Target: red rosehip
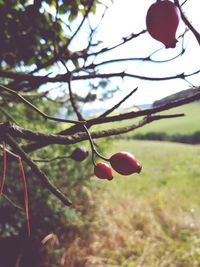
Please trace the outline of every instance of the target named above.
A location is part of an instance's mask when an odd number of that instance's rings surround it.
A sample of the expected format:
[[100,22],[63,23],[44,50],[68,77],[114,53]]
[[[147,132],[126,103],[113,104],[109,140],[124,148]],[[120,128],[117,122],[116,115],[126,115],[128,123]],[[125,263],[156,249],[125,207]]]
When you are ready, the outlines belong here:
[[150,35],[155,39],[161,42],[165,45],[166,48],[173,48],[177,45],[176,44],[177,41],[175,37],[179,22],[180,17],[178,8],[177,7],[174,3],[168,0],[163,0],[165,1],[158,1],[150,6],[147,13],[146,20],[147,29]]
[[72,152],[71,157],[73,160],[78,161],[82,161],[87,158],[88,154],[88,151],[83,148],[79,147],[77,148]]
[[112,170],[110,166],[107,164],[103,162],[100,162],[96,164],[94,168],[94,172],[97,177],[101,179],[105,179],[112,180],[113,178],[112,174]]
[[136,159],[131,153],[127,152],[118,152],[111,156],[110,160],[109,160],[111,165],[114,170],[120,174],[125,175],[130,175],[134,173],[140,173],[140,172],[142,168],[141,166]]

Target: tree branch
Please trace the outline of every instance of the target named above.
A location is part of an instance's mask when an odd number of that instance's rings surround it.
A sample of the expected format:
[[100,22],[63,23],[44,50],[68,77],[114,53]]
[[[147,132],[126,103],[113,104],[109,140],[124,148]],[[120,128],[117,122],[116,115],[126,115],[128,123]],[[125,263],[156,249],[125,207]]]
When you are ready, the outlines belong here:
[[[45,134],[38,132],[28,130],[21,127],[16,126],[6,123],[0,125],[0,131],[16,138],[19,138],[27,140],[36,141],[41,142],[39,143],[43,145],[40,147],[43,147],[51,144],[70,145],[83,141],[88,140],[88,134],[85,132],[83,132],[68,136],[54,135]],[[120,127],[116,129],[112,129],[99,131],[90,133],[91,138],[99,138],[106,137],[114,135],[117,135],[131,131],[145,125],[145,124],[150,123],[156,120],[171,118],[179,117],[184,115],[182,112],[181,114],[165,115],[151,115],[147,116],[143,119],[138,122],[126,127]],[[27,156],[26,152],[30,152],[30,147],[34,147],[34,143],[28,145],[22,146],[21,151],[20,148],[16,149],[16,153],[20,155],[23,159],[28,161],[26,157]],[[28,166],[32,166],[30,162],[27,162]],[[16,148],[15,146],[11,148]]]
[[200,34],[192,25],[187,18],[182,10],[181,5],[180,5],[178,0],[174,0],[175,3],[179,9],[181,16],[181,17],[183,21],[186,25],[191,31],[194,35],[196,39],[200,46]]
[[106,111],[97,118],[100,118],[105,117],[111,113],[115,110],[123,103],[134,93],[136,92],[138,88],[136,88],[133,90],[126,96],[124,98],[111,108]]
[[19,99],[29,107],[34,110],[38,113],[44,118],[50,120],[60,122],[73,123],[78,124],[82,124],[85,122],[81,121],[69,120],[53,117],[46,114],[40,110],[26,99],[20,94],[12,90],[7,87],[0,84],[0,89],[5,91],[15,96]]
[[6,134],[5,137],[5,142],[9,144],[16,154],[18,154],[27,164],[32,170],[38,178],[42,181],[46,188],[60,200],[66,205],[69,206],[72,204],[59,189],[52,184],[44,172],[41,171],[38,167],[25,152],[9,134]]
[[[160,106],[154,108],[136,111],[126,113],[107,117],[97,118],[91,119],[86,122],[86,127],[88,128],[94,125],[98,125],[99,124],[112,122],[126,120],[139,117],[142,116],[147,116],[152,115],[156,113],[168,110],[200,99],[200,89],[193,89],[198,91],[197,92],[197,93],[193,95],[186,98],[183,98],[179,100],[173,101],[167,104],[164,104]],[[85,133],[80,133],[76,135],[76,133],[84,131],[82,127],[78,125],[75,125],[71,127],[60,132],[55,135],[51,135],[54,140],[54,136],[60,136],[61,138],[59,142],[62,143],[63,141],[67,144],[71,144],[79,142],[85,140],[87,140],[87,135],[86,137]],[[52,141],[50,136],[48,142],[46,138],[43,138],[45,139],[39,141],[39,137],[33,137],[35,138],[31,140],[33,140],[37,139],[37,142],[32,143],[24,146],[24,150],[27,152],[30,152],[46,146],[47,146],[49,142],[53,142]],[[62,139],[65,135],[66,139]],[[105,133],[105,130],[104,133],[101,137],[103,137]],[[109,136],[109,133],[107,132],[107,136]],[[93,135],[92,138],[94,137]]]
[[183,79],[183,80],[187,78],[200,73],[200,69],[188,74],[186,73],[179,73],[175,75],[163,77],[156,77],[141,75],[134,74],[125,72],[126,71],[111,73],[99,73],[93,72],[88,74],[80,75],[75,75],[67,73],[63,74],[59,74],[54,77],[50,77],[46,76],[45,77],[41,76],[32,76],[28,74],[23,74],[23,76],[20,75],[22,74],[16,73],[11,73],[15,76],[18,77],[17,80],[30,82],[30,87],[32,83],[36,83],[39,87],[41,84],[50,83],[65,82],[83,80],[96,79],[111,78],[115,77],[122,78],[128,77],[142,80],[151,81],[165,81],[177,79]]

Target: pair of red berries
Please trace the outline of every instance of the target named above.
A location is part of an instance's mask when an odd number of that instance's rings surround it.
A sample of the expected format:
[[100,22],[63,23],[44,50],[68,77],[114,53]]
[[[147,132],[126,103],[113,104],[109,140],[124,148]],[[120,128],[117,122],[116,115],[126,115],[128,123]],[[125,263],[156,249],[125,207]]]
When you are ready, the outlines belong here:
[[[142,168],[141,166],[133,155],[128,152],[119,152],[112,155],[110,159],[106,159],[111,163],[112,168],[105,162],[100,162],[94,165],[94,172],[97,177],[101,179],[113,180],[112,170],[113,167],[113,169],[120,174],[125,175],[130,175],[134,173],[138,173],[140,172]],[[88,157],[88,151],[81,147],[77,147],[72,153],[70,157],[74,160],[80,162],[84,160]]]
[[176,5],[172,2],[168,0],[156,0],[158,1],[153,4],[152,4],[148,10],[146,18],[146,21],[147,29],[150,35],[155,39],[161,42],[165,45],[166,48],[174,48],[176,45],[176,41],[177,43],[176,37],[175,37],[179,22],[180,18],[180,16],[179,11]]
[[107,161],[109,161],[112,167],[112,168],[106,163],[102,162],[97,163],[94,168],[94,172],[97,177],[101,179],[113,180],[112,169],[113,167],[113,169],[120,174],[125,175],[130,175],[134,173],[140,173],[140,172],[142,168],[141,166],[136,159],[131,153],[127,152],[118,152],[111,156],[111,158]]

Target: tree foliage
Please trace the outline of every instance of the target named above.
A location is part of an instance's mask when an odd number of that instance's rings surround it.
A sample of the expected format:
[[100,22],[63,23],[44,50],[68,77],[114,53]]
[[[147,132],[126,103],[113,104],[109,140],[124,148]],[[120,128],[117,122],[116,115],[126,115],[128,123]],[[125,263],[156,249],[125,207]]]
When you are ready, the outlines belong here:
[[[27,0],[15,1],[9,0],[9,1],[0,1],[0,25],[1,23],[0,36],[1,41],[0,48],[0,62],[2,67],[4,66],[13,68],[24,65],[27,66],[35,65],[39,68],[44,63],[50,59],[55,52],[55,45],[58,52],[69,43],[70,37],[65,32],[66,27],[70,29],[70,22],[76,18],[79,13],[85,14],[89,8],[94,11],[95,7],[95,0],[91,7],[90,1],[62,1],[48,0],[44,1],[40,0],[32,2]],[[64,13],[64,24],[61,17],[56,17]],[[63,55],[63,59],[67,60],[67,54],[65,50],[65,56]],[[54,16],[52,13],[53,11],[57,13]]]

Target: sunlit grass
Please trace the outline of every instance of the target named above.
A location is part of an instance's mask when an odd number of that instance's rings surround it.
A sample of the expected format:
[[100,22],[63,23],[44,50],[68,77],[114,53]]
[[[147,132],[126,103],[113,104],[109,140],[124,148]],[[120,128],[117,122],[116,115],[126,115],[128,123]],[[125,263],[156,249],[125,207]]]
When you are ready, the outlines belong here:
[[[183,113],[186,115],[183,117],[174,118],[168,119],[164,119],[157,121],[155,121],[140,128],[136,129],[136,130],[125,135],[123,135],[123,137],[128,136],[133,136],[136,134],[145,134],[149,132],[165,132],[165,133],[170,135],[178,133],[185,134],[192,134],[197,131],[200,131],[199,112],[200,108],[200,104],[199,102],[195,102],[189,104],[174,108],[164,112],[160,113],[161,114],[169,115],[170,114],[174,114]],[[117,127],[121,127],[125,126],[130,125],[139,120],[139,118],[135,119],[133,119],[120,122],[107,123],[105,124],[92,127],[92,130],[97,130],[108,129]],[[114,113],[117,114],[117,112]]]
[[174,108],[170,110],[160,113],[163,114],[174,114],[183,113],[186,115],[183,117],[176,118],[170,119],[166,119],[154,122],[141,128],[136,130],[135,133],[144,133],[142,134],[149,132],[164,132],[167,134],[173,134],[177,133],[186,134],[191,134],[195,132],[196,131],[200,131],[199,112],[200,108],[200,104],[199,102],[195,102],[193,103]]
[[[173,192],[186,198],[193,199],[198,202],[200,208],[200,200],[198,197],[198,192],[200,195],[200,170],[199,166],[200,160],[200,146],[185,145],[176,143],[176,144],[168,142],[142,141],[134,141],[118,141],[112,148],[113,152],[122,150],[130,152],[134,154],[143,167],[141,174],[136,174],[126,177],[119,175],[115,172],[115,179],[109,184],[107,186],[109,190],[113,190],[121,195],[131,194],[135,194],[138,196],[149,194],[154,194],[161,191],[166,193],[173,194]],[[188,199],[186,199],[187,204],[188,206]]]
[[92,181],[96,185],[94,190],[95,194],[91,193],[91,199],[94,203],[94,209],[90,210],[93,219],[87,222],[87,215],[83,223],[85,226],[81,232],[77,230],[73,243],[64,249],[61,259],[61,266],[71,267],[75,267],[79,266],[84,267],[108,267],[112,266],[119,267],[200,267],[200,170],[199,166],[200,160],[200,146],[196,146],[164,142],[136,141],[118,141],[110,143],[108,148],[106,149],[108,158],[113,153],[119,151],[128,151],[134,154],[144,167],[140,175],[136,174],[125,177],[114,173],[114,179],[111,181],[99,180],[93,176]]
[[129,177],[125,177],[115,174],[114,180],[107,183],[99,182],[103,185],[103,190],[102,194],[98,196],[98,207],[97,212],[99,216],[99,220],[97,224],[97,232],[94,236],[94,240],[92,244],[94,250],[92,260],[100,264],[119,266],[136,267],[142,266],[147,267],[154,267],[169,266],[173,267],[180,266],[188,267],[193,266],[199,266],[200,258],[200,251],[198,247],[200,244],[200,171],[199,167],[200,157],[200,146],[195,146],[169,143],[136,141],[119,141],[111,148],[113,152],[123,149],[133,153],[143,165],[143,172],[139,175],[136,174]]

